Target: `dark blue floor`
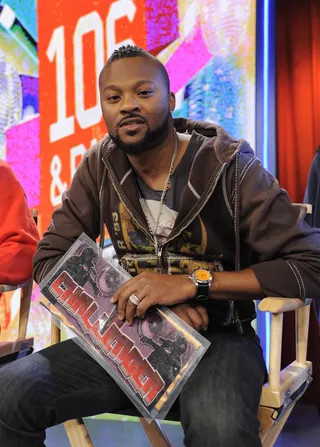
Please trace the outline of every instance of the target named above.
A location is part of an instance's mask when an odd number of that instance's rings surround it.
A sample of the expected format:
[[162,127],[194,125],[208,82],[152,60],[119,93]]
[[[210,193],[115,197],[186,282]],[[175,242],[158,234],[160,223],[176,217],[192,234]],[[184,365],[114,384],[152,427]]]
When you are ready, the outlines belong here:
[[[138,422],[132,422],[110,421],[86,419],[86,425],[87,427],[95,447],[150,447],[150,443],[140,423]],[[68,440],[63,427],[61,425],[48,430],[46,444],[47,447],[70,447]],[[183,433],[180,425],[163,425],[166,433],[174,447],[183,447]]]
[[308,405],[297,405],[293,411],[274,447],[320,447],[320,417],[316,408]]
[[[126,422],[107,420],[86,419],[86,424],[95,447],[120,447],[124,446],[137,447],[150,447],[150,444],[139,422]],[[303,405],[297,405],[293,411],[284,429],[275,446],[276,447],[320,447],[320,417],[315,407]],[[58,426],[47,430],[46,447],[70,447],[67,437],[64,430],[63,426]],[[181,426],[165,424],[164,427],[166,433],[174,447],[183,447],[183,436]]]

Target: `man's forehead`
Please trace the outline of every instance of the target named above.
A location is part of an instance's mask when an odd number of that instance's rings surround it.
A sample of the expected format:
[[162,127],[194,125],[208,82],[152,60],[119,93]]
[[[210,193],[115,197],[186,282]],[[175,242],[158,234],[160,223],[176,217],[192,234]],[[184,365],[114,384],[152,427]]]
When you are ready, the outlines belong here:
[[156,82],[161,76],[159,68],[155,62],[150,59],[143,57],[133,57],[131,58],[126,58],[114,61],[105,67],[102,72],[100,78],[100,84],[102,88],[107,84],[131,85],[141,80]]

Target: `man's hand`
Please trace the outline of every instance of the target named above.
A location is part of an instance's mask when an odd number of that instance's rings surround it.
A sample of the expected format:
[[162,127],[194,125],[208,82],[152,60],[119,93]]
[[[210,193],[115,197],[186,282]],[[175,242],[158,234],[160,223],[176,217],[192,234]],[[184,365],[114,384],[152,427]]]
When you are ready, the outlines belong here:
[[180,304],[170,308],[171,312],[172,311],[178,316],[185,322],[199,332],[199,331],[204,330],[204,331],[208,328],[209,320],[208,315],[206,309],[202,306],[191,306],[188,304]]
[[[111,300],[112,303],[118,303],[118,315],[121,320],[126,319],[128,324],[132,324],[134,316],[143,318],[147,310],[151,307],[157,305],[164,305],[171,306],[182,303],[192,298],[196,295],[196,287],[190,280],[187,275],[171,275],[146,272],[138,275],[128,281],[120,287]],[[139,300],[138,306],[134,305],[129,299],[133,293]]]

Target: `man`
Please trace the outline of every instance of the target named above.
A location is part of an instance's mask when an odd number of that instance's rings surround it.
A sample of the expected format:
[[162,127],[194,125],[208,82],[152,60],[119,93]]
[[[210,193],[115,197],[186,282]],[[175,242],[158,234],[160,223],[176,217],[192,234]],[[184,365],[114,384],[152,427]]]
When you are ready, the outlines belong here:
[[[304,297],[320,294],[320,236],[318,231],[308,227],[299,208],[292,206],[287,195],[269,173],[265,171],[246,142],[233,140],[221,127],[212,124],[172,118],[171,114],[175,106],[175,96],[170,92],[168,75],[162,64],[151,55],[136,47],[127,46],[115,51],[102,71],[99,80],[102,111],[109,134],[86,153],[75,175],[70,188],[64,195],[62,207],[53,214],[52,222],[39,245],[34,260],[34,277],[38,283],[54,266],[83,231],[94,240],[100,235],[103,247],[103,228],[105,223],[121,263],[133,276],[114,296],[120,318],[132,323],[135,313],[142,317],[148,307],[158,304],[168,305],[183,319],[205,335],[211,341],[211,346],[180,394],[178,401],[186,446],[253,447],[261,445],[258,437],[259,423],[257,414],[262,386],[265,380],[265,367],[259,343],[250,324],[255,317],[253,300],[267,296]],[[132,404],[105,371],[73,342],[68,341],[44,350],[3,369],[0,373],[1,400],[0,407],[0,444],[10,446],[43,446],[46,428],[69,419],[105,412],[123,411]],[[131,296],[134,291],[137,301]]]
[[39,238],[36,226],[32,216],[28,208],[26,198],[22,188],[11,168],[5,161],[0,160],[0,284],[7,284],[14,285],[21,284],[32,276],[32,259],[35,252]]

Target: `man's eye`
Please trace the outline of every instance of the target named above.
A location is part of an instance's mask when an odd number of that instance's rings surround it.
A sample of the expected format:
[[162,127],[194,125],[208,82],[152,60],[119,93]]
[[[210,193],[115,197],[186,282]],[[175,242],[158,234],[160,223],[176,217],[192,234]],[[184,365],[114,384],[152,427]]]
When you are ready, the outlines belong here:
[[111,95],[113,96],[109,96],[108,99],[107,97],[108,101],[113,102],[115,102],[119,100],[120,98],[120,96],[116,95]]
[[139,96],[149,96],[153,93],[152,92],[151,90],[147,90],[139,92]]

